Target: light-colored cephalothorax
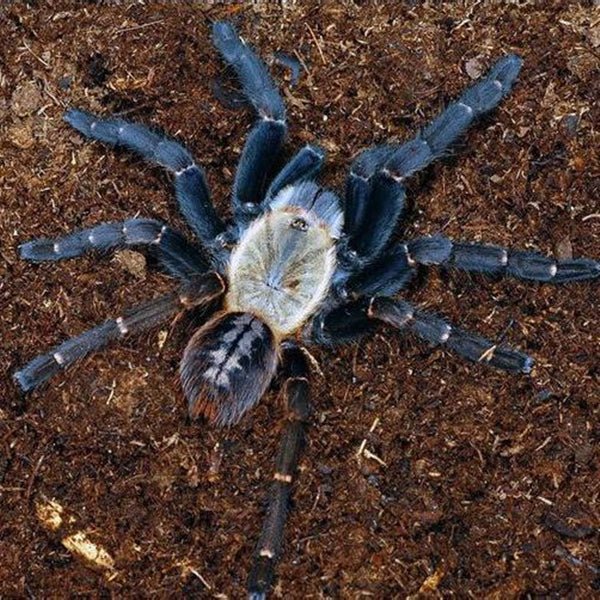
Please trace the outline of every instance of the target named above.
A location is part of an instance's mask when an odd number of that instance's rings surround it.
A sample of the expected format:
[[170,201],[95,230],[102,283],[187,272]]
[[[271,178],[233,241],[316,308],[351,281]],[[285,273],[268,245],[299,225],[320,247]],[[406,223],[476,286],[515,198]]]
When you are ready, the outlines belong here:
[[301,327],[316,310],[328,293],[336,265],[335,252],[335,243],[341,232],[342,216],[337,197],[312,183],[305,183],[285,188],[273,200],[263,215],[255,220],[244,232],[230,259],[228,276],[229,288],[226,298],[227,311],[249,313],[263,320],[278,338],[286,337]]

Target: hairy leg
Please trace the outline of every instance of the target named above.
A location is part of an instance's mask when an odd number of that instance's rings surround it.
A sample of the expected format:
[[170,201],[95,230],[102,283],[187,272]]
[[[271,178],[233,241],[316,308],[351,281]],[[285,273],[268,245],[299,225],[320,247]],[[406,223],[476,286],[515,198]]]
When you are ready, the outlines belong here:
[[273,180],[267,191],[265,199],[267,202],[275,197],[286,186],[312,178],[318,173],[322,166],[325,158],[325,151],[318,146],[307,145],[295,154],[284,166]]
[[181,212],[192,229],[206,248],[214,250],[214,240],[225,228],[223,223],[216,213],[211,201],[203,172],[195,163],[192,156],[181,144],[158,133],[143,125],[129,122],[119,118],[102,118],[82,110],[70,109],[64,116],[64,120],[86,137],[113,145],[126,147],[150,162],[161,166],[174,174],[174,182],[177,200]]
[[224,282],[218,274],[211,272],[196,277],[181,285],[178,291],[164,295],[128,310],[121,316],[110,320],[64,342],[42,355],[37,356],[14,374],[14,378],[25,393],[31,391],[76,361],[102,348],[112,341],[129,334],[136,334],[156,326],[172,317],[182,310],[206,305],[224,292]]
[[560,284],[596,279],[600,277],[600,262],[589,258],[578,258],[559,261],[535,252],[519,250],[484,244],[457,242],[443,236],[439,235],[414,239],[394,247],[367,269],[350,279],[348,288],[357,293],[391,295],[403,287],[410,278],[418,265],[436,265],[494,276],[510,276],[526,281]]
[[231,24],[224,22],[216,22],[213,26],[213,41],[226,63],[233,68],[242,86],[242,92],[254,107],[259,117],[247,139],[237,169],[233,190],[233,203],[234,213],[239,224],[243,226],[257,214],[258,205],[262,202],[271,176],[278,162],[287,130],[284,103],[265,65],[239,36]]
[[496,344],[480,336],[450,324],[444,319],[415,307],[408,302],[381,297],[372,300],[367,312],[369,317],[386,323],[401,331],[406,331],[413,334],[432,345],[444,345],[460,356],[470,361],[483,363],[493,367],[511,372],[530,373],[534,363],[532,358],[523,353],[513,349],[508,346]]
[[376,255],[384,248],[396,225],[404,204],[404,182],[407,177],[424,168],[436,159],[444,155],[455,142],[473,123],[480,116],[494,109],[510,91],[518,75],[522,61],[516,55],[508,55],[499,60],[486,75],[465,91],[456,101],[452,103],[416,137],[402,145],[384,145],[364,150],[354,161],[347,181],[346,200],[346,232],[349,237],[349,247],[359,256],[367,259]]
[[286,415],[279,453],[277,457],[275,471],[262,532],[254,555],[253,564],[248,580],[248,595],[251,600],[260,600],[264,599],[273,582],[276,567],[280,557],[284,526],[288,515],[292,484],[304,443],[306,425],[309,417],[309,390],[307,361],[301,349],[291,345],[284,349],[283,358],[283,366],[285,375],[284,394]]
[[[510,249],[491,245],[472,243],[452,242],[450,255],[444,262],[438,262],[434,259],[429,264],[438,264],[472,272],[479,272],[491,275],[506,275],[527,281],[537,281],[557,284],[574,282],[593,279],[600,277],[600,263],[592,259],[586,258],[579,258],[559,261],[534,252]],[[426,257],[416,257],[418,261],[430,259]]]
[[467,360],[480,362],[505,371],[529,373],[533,365],[533,359],[526,355],[505,345],[499,345],[480,336],[450,324],[446,320],[428,312],[421,310],[407,302],[384,297],[360,298],[359,299],[336,308],[322,316],[313,326],[309,336],[311,341],[322,344],[346,343],[374,330],[377,321],[386,323],[399,330],[411,333],[434,346],[443,345]]
[[103,223],[91,228],[80,230],[59,238],[52,239],[42,238],[34,239],[19,246],[20,254],[22,258],[31,262],[56,261],[80,256],[90,251],[106,252],[124,247],[133,246],[152,247],[156,249],[159,261],[171,274],[179,278],[186,278],[206,271],[208,266],[199,250],[188,242],[182,234],[155,220],[137,218],[121,222]]

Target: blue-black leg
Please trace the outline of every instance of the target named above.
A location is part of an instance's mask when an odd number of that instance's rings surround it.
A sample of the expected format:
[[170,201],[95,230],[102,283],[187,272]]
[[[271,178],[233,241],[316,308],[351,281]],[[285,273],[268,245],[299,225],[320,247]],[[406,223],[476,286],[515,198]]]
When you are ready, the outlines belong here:
[[316,318],[306,336],[309,341],[320,344],[346,343],[374,330],[377,322],[384,322],[399,330],[411,333],[432,345],[444,345],[465,359],[489,365],[507,371],[529,373],[533,365],[533,359],[524,354],[505,345],[496,344],[482,337],[451,325],[444,319],[415,307],[410,303],[385,297],[363,297],[338,307]]
[[240,157],[234,181],[232,198],[234,215],[239,224],[243,226],[253,219],[260,211],[270,179],[279,161],[285,136],[285,127],[281,122],[262,119],[254,126],[247,139]]
[[289,185],[309,179],[313,179],[322,167],[325,157],[325,151],[320,147],[311,145],[307,145],[295,154],[284,166],[272,181],[266,193],[266,202],[275,197],[283,188]]
[[309,370],[306,358],[302,350],[294,345],[288,345],[283,352],[283,371],[284,379],[283,392],[285,404],[285,417],[284,426],[265,518],[261,534],[255,552],[247,586],[249,599],[254,600],[264,599],[272,585],[280,556],[284,529],[289,509],[293,481],[304,444],[305,432],[310,413],[309,398]]
[[202,170],[196,165],[192,156],[181,144],[140,124],[133,123],[117,118],[108,118],[104,119],[87,112],[71,109],[64,116],[64,120],[86,137],[113,145],[126,147],[150,162],[161,166],[174,174],[174,183],[177,200],[181,212],[192,229],[206,248],[213,249],[215,238],[226,229],[223,223],[216,213],[210,198],[208,187]]
[[426,265],[441,264],[451,256],[452,243],[449,239],[439,235],[419,238],[393,247],[380,256],[367,267],[352,276],[346,284],[346,291],[354,295],[363,295],[367,296],[378,295],[391,296],[407,286],[416,273],[418,264]]
[[[405,265],[414,266],[419,264],[430,265],[439,265],[494,276],[511,276],[522,280],[558,284],[597,279],[600,275],[600,262],[587,258],[578,258],[559,261],[535,252],[525,251],[484,244],[456,242],[442,236],[435,236],[427,238],[419,238],[398,246],[390,256],[399,255],[398,259],[384,257],[381,261],[386,262],[386,277],[393,282],[395,276],[401,281],[405,275]],[[369,273],[363,276],[369,279]]]
[[[349,248],[367,260],[380,252],[391,236],[402,210],[404,201],[403,183],[406,178],[445,154],[456,141],[472,124],[478,117],[494,109],[510,91],[518,75],[522,62],[516,55],[509,55],[499,60],[488,74],[467,90],[416,137],[401,146],[385,145],[364,150],[354,161],[347,181],[346,198],[346,232],[349,237]],[[383,208],[385,218],[379,218],[374,213]]]
[[241,83],[243,92],[258,113],[259,119],[249,135],[240,158],[233,189],[233,207],[237,220],[242,226],[254,217],[258,211],[257,204],[262,203],[270,179],[280,159],[280,155],[287,129],[283,101],[265,65],[238,35],[234,27],[226,22],[216,22],[213,26],[213,41],[226,63],[232,67]]
[[213,272],[196,277],[182,284],[177,292],[164,295],[126,311],[123,315],[115,319],[111,319],[87,331],[64,342],[32,360],[14,374],[14,378],[24,392],[30,392],[78,360],[93,352],[99,350],[111,342],[128,334],[136,334],[156,326],[171,318],[180,311],[206,305],[224,292],[224,284],[220,276]]
[[203,273],[209,268],[201,253],[178,232],[155,220],[138,218],[121,222],[103,223],[91,228],[74,232],[63,237],[53,239],[41,238],[24,243],[19,248],[21,257],[31,262],[56,261],[80,256],[89,251],[107,252],[115,249],[132,246],[152,247],[156,249],[158,259],[167,271],[177,278],[188,278],[194,274]]
[[586,258],[578,258],[559,261],[534,252],[509,249],[491,245],[453,242],[451,256],[441,265],[446,265],[467,271],[484,273],[490,275],[506,275],[528,281],[534,281],[557,284],[569,283],[600,278],[600,262]]
[[411,333],[433,346],[444,345],[462,357],[470,361],[482,363],[500,369],[511,372],[530,373],[534,363],[532,358],[523,353],[501,344],[497,344],[480,336],[449,324],[446,320],[430,313],[419,309],[407,302],[383,297],[375,297],[371,302],[367,312],[369,317],[386,323],[399,330]]
[[361,264],[361,259],[367,261],[378,253],[387,243],[396,225],[405,204],[405,187],[381,172],[381,168],[393,153],[395,148],[389,145],[382,145],[362,151],[352,163],[346,186],[344,227],[347,238],[347,251],[342,253],[342,261],[348,263],[351,271],[354,258],[357,264]]
[[378,323],[369,317],[368,312],[370,301],[369,297],[363,297],[356,300],[347,302],[317,314],[307,326],[303,332],[303,338],[306,343],[329,346],[354,342],[364,336],[375,331]]

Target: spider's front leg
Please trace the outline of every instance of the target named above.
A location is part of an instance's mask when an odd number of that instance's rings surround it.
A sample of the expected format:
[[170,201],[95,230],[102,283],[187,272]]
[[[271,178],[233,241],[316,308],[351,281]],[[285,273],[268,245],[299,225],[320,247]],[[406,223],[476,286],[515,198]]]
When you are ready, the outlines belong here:
[[287,129],[284,103],[264,64],[239,36],[233,26],[226,22],[216,22],[213,26],[213,42],[227,64],[233,68],[242,86],[243,94],[254,106],[259,118],[250,133],[244,146],[235,177],[232,200],[236,219],[242,224],[255,216],[257,207],[263,199],[268,182],[281,152]]
[[121,222],[105,223],[86,229],[74,232],[59,238],[38,238],[20,245],[19,250],[22,258],[31,262],[56,261],[78,257],[90,251],[106,252],[125,247],[135,247],[156,248],[159,261],[173,276],[185,279],[204,272],[209,268],[207,263],[197,248],[188,242],[182,234],[155,220],[138,218]]
[[198,275],[182,284],[177,292],[169,293],[127,310],[122,316],[108,320],[97,326],[56,346],[46,353],[35,358],[14,374],[14,378],[25,393],[31,391],[81,358],[104,347],[109,343],[126,335],[139,333],[156,326],[172,317],[182,310],[187,310],[197,307],[206,306],[224,293],[225,287],[222,277],[213,271],[202,275]]
[[285,380],[283,391],[286,411],[285,421],[279,453],[277,457],[273,481],[268,501],[267,513],[263,524],[263,528],[255,551],[252,568],[248,580],[248,596],[250,600],[263,600],[271,586],[275,575],[275,570],[281,554],[283,532],[289,509],[293,479],[296,471],[304,443],[305,431],[310,412],[309,399],[308,365],[302,349],[294,345],[288,345],[283,352],[283,365]]
[[232,25],[226,22],[216,22],[213,27],[213,42],[225,60],[234,70],[242,86],[242,92],[257,112],[258,118],[245,143],[235,176],[232,198],[234,214],[238,225],[243,228],[264,209],[264,202],[272,198],[287,185],[313,177],[320,169],[324,161],[325,153],[320,147],[308,145],[298,151],[268,185],[279,162],[287,130],[285,107],[277,88],[265,65],[251,48],[241,39]]
[[408,177],[444,155],[457,140],[479,117],[495,108],[510,91],[519,73],[522,61],[516,55],[508,55],[499,60],[486,75],[465,91],[456,101],[452,103],[415,138],[401,145],[383,145],[368,149],[359,154],[353,163],[347,182],[345,212],[345,231],[348,237],[348,248],[366,262],[379,254],[390,239],[404,206],[405,191],[404,182]]

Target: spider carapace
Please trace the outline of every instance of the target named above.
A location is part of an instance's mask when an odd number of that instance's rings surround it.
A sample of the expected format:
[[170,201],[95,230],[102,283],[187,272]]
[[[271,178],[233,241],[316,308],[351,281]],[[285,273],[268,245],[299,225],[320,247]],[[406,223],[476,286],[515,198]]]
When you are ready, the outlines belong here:
[[216,314],[190,338],[179,369],[191,416],[203,415],[219,425],[234,425],[266,392],[278,368],[283,373],[286,418],[263,529],[257,545],[247,586],[250,599],[265,598],[274,578],[291,491],[309,413],[308,363],[301,345],[352,342],[382,323],[415,336],[432,345],[442,345],[468,360],[516,373],[529,373],[534,363],[529,356],[506,345],[494,343],[396,297],[408,285],[420,266],[436,265],[495,276],[505,275],[539,283],[568,283],[599,278],[600,264],[584,257],[560,261],[535,253],[470,242],[456,242],[440,234],[399,241],[393,237],[405,208],[405,179],[443,155],[477,118],[495,108],[511,89],[521,68],[521,58],[507,54],[409,142],[371,147],[354,158],[346,183],[343,201],[314,181],[324,161],[324,152],[316,145],[305,145],[283,167],[279,164],[287,128],[284,104],[264,64],[227,22],[213,25],[213,42],[240,79],[242,91],[259,116],[245,143],[232,187],[233,221],[226,223],[215,212],[202,170],[182,145],[147,127],[118,118],[102,118],[74,108],[66,113],[65,120],[85,137],[129,149],[172,172],[178,206],[197,239],[193,243],[165,224],[144,217],[102,224],[56,239],[36,239],[20,246],[21,257],[32,262],[63,260],[91,251],[105,252],[128,246],[153,251],[162,267],[181,283],[176,291],[154,299],[66,341],[34,359],[14,374],[23,391],[31,391],[82,357],[123,336],[144,331],[174,317],[179,311],[198,307]]

